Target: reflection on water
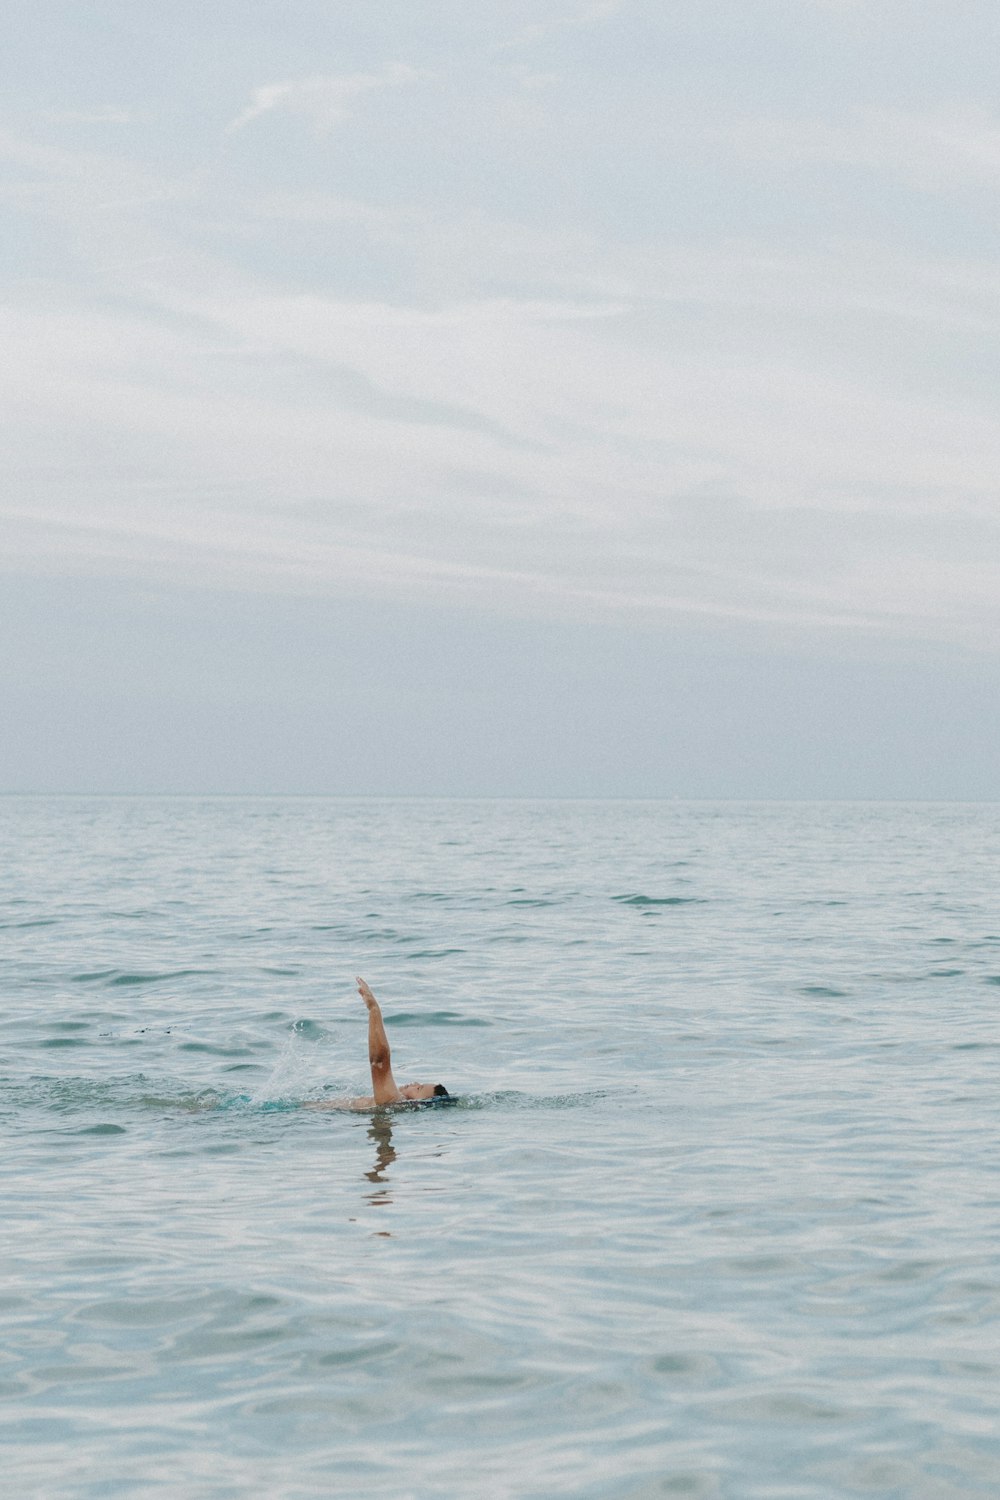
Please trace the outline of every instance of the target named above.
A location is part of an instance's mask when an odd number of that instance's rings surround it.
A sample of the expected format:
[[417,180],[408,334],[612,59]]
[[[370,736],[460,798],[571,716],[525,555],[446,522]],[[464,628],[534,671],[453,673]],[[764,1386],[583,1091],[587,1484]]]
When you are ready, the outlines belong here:
[[392,1143],[393,1139],[392,1126],[388,1117],[384,1115],[374,1115],[367,1133],[369,1139],[375,1143],[376,1149],[375,1163],[371,1169],[364,1174],[367,1180],[377,1185],[377,1189],[367,1196],[373,1205],[386,1205],[392,1202],[392,1197],[387,1185],[387,1174],[389,1167],[396,1161],[397,1153]]

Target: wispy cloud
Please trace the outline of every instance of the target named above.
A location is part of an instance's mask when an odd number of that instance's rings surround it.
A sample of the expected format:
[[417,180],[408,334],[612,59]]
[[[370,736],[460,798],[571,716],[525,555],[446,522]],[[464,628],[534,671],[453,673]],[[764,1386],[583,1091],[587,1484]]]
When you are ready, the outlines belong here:
[[[421,309],[306,297],[197,295],[160,291],[159,310],[73,314],[42,307],[5,321],[6,403],[16,421],[7,463],[27,478],[32,499],[7,506],[6,556],[33,568],[55,558],[63,566],[162,571],[308,592],[340,585],[505,600],[512,605],[821,625],[981,644],[1000,628],[993,569],[982,561],[998,540],[993,492],[1000,445],[991,415],[975,403],[942,403],[901,389],[875,394],[863,371],[819,374],[799,360],[753,352],[749,330],[731,362],[691,340],[638,353],[626,337],[630,308],[502,299]],[[52,448],[50,413],[58,409],[60,442]]]
[[[511,61],[497,60],[494,29],[469,14],[466,52],[407,51],[413,62],[304,76],[243,70],[227,96],[250,101],[227,128],[232,138],[285,114],[329,133],[380,91],[398,89],[399,128],[311,173],[264,161],[247,182],[243,152],[221,149],[209,108],[183,153],[143,156],[127,131],[101,153],[82,151],[67,112],[35,141],[2,136],[0,150],[12,167],[4,203],[31,219],[35,252],[5,312],[3,385],[9,409],[9,557],[134,568],[161,562],[208,577],[278,580],[282,588],[473,590],[524,604],[817,623],[980,642],[1000,625],[1000,606],[983,559],[996,542],[1000,305],[992,246],[927,242],[901,217],[886,230],[873,220],[862,183],[854,216],[843,205],[865,173],[921,185],[934,204],[957,184],[987,189],[1000,169],[1000,127],[972,103],[905,110],[871,96],[828,111],[649,88],[637,103],[619,65],[601,73],[601,23],[635,6],[533,7],[523,42],[551,37],[556,73],[521,73],[522,83],[551,86],[554,107],[528,141],[504,132],[496,106],[510,89]],[[813,225],[785,174],[804,164],[836,208]],[[410,84],[434,76],[434,111]]]
[[263,85],[255,90],[250,105],[226,127],[227,134],[235,134],[262,117],[276,111],[303,116],[319,134],[329,133],[348,117],[356,101],[370,92],[411,83],[420,76],[419,72],[403,63],[394,63],[380,72],[317,76]]

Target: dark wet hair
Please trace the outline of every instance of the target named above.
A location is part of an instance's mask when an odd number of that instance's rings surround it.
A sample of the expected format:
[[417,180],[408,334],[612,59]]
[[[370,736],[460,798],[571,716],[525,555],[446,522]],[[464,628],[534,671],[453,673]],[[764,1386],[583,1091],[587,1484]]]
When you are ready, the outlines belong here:
[[442,1097],[446,1098],[450,1097],[448,1089],[441,1083],[435,1085],[434,1090],[434,1097]]

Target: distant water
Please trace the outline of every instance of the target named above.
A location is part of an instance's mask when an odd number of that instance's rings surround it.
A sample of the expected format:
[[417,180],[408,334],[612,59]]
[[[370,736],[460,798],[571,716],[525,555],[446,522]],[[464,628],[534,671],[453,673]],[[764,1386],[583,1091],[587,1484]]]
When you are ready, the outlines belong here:
[[[394,1500],[637,1500],[660,1496],[728,1500],[959,1500],[1000,1494],[1000,806],[966,805],[0,798],[0,961],[2,965],[0,1464],[3,1494],[48,1500],[390,1497]],[[399,1079],[440,1080],[462,1096],[458,1107],[364,1116],[299,1110],[301,1101],[367,1090],[365,1015],[351,983],[362,972],[382,999]]]

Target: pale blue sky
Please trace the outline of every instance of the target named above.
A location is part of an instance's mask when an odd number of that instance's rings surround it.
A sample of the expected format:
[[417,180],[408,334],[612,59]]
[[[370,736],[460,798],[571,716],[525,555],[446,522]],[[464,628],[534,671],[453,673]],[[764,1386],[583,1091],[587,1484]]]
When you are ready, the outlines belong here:
[[9,10],[0,119],[3,455],[0,525],[2,788],[639,795],[997,796],[1000,633],[1000,249],[1000,27],[995,6],[844,0],[556,3],[181,3],[162,8],[46,1]]

